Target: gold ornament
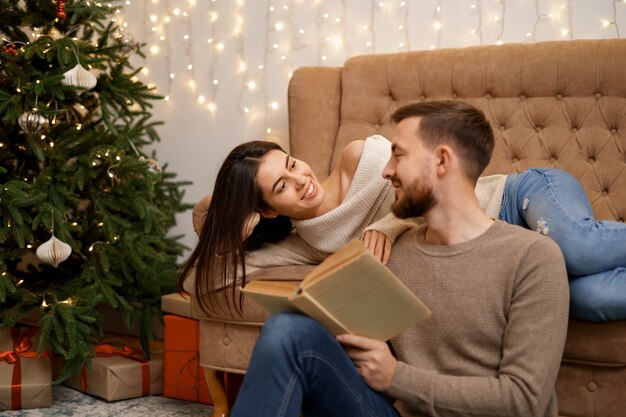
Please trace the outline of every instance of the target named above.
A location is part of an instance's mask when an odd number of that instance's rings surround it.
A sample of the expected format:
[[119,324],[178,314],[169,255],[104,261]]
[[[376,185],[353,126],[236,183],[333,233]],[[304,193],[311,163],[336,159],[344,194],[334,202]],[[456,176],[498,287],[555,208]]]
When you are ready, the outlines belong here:
[[95,87],[97,83],[96,77],[83,67],[79,63],[73,68],[64,73],[64,80],[61,81],[65,85],[77,87],[79,96],[83,92],[91,89]]
[[49,122],[47,118],[41,114],[37,108],[33,108],[30,112],[25,112],[20,115],[18,119],[18,123],[24,132],[30,135],[36,135],[47,129],[49,125]]
[[50,264],[56,268],[59,264],[67,259],[70,255],[72,251],[70,245],[56,238],[53,234],[49,240],[38,247],[36,251],[37,257],[43,262]]

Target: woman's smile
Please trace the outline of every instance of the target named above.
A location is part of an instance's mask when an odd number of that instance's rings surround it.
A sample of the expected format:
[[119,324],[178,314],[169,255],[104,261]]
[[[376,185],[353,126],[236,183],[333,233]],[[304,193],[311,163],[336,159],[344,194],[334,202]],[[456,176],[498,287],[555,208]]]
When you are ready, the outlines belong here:
[[312,178],[304,194],[301,199],[302,200],[306,200],[313,197],[317,194],[318,189],[313,180]]

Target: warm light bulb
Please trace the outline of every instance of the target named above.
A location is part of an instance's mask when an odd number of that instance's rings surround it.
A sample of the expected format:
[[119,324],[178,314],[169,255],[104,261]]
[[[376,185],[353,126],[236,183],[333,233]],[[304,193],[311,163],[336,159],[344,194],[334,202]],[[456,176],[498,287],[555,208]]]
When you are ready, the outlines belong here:
[[205,96],[202,96],[202,95],[198,97],[198,103],[200,104],[204,104],[206,100]]
[[270,106],[272,110],[277,110],[279,108],[279,104],[275,101],[271,103]]
[[284,28],[284,24],[281,22],[277,22],[274,27],[278,31],[282,31]]
[[250,81],[247,83],[247,87],[251,90],[254,90],[256,87],[256,83],[254,81]]
[[157,45],[153,45],[150,49],[150,51],[153,55],[157,55],[159,52],[159,47]]

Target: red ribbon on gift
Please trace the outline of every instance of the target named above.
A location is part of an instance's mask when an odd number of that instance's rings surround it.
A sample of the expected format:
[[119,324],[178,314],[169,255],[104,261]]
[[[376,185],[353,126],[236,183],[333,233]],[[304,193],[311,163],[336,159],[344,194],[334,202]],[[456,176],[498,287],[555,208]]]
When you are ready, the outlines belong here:
[[[133,360],[141,363],[142,377],[142,396],[146,396],[150,394],[150,364],[148,360],[143,357],[143,351],[125,345],[118,349],[116,346],[108,344],[94,345],[94,352],[96,357],[103,357],[118,356]],[[86,366],[83,365],[81,376],[81,388],[83,392],[87,392],[87,377]]]
[[22,383],[21,362],[21,358],[46,358],[50,357],[50,352],[44,352],[40,354],[36,352],[28,352],[32,346],[32,342],[31,338],[40,330],[36,327],[27,328],[24,332],[20,334],[20,330],[15,326],[11,330],[13,345],[13,351],[4,351],[0,352],[0,362],[5,361],[10,364],[14,365],[12,374],[11,397],[11,402],[12,409],[16,410],[21,409],[21,387]]

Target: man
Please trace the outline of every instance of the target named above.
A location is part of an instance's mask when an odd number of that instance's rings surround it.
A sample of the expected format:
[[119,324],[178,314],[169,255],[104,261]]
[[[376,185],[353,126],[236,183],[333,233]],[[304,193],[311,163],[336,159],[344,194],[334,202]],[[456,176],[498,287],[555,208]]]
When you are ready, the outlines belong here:
[[299,416],[301,409],[304,416],[557,416],[557,407],[554,387],[566,334],[568,311],[567,277],[561,252],[553,241],[539,234],[489,218],[480,210],[474,191],[476,181],[490,159],[494,145],[493,133],[482,112],[468,105],[455,102],[431,102],[408,105],[397,110],[391,118],[396,123],[392,143],[392,156],[382,174],[393,183],[397,196],[392,210],[397,217],[423,217],[426,223],[400,237],[395,244],[389,266],[432,311],[430,317],[392,340],[393,354],[387,343],[351,335],[333,336],[310,318],[293,314],[277,314],[268,320],[259,337],[248,372],[233,411],[232,416]]

